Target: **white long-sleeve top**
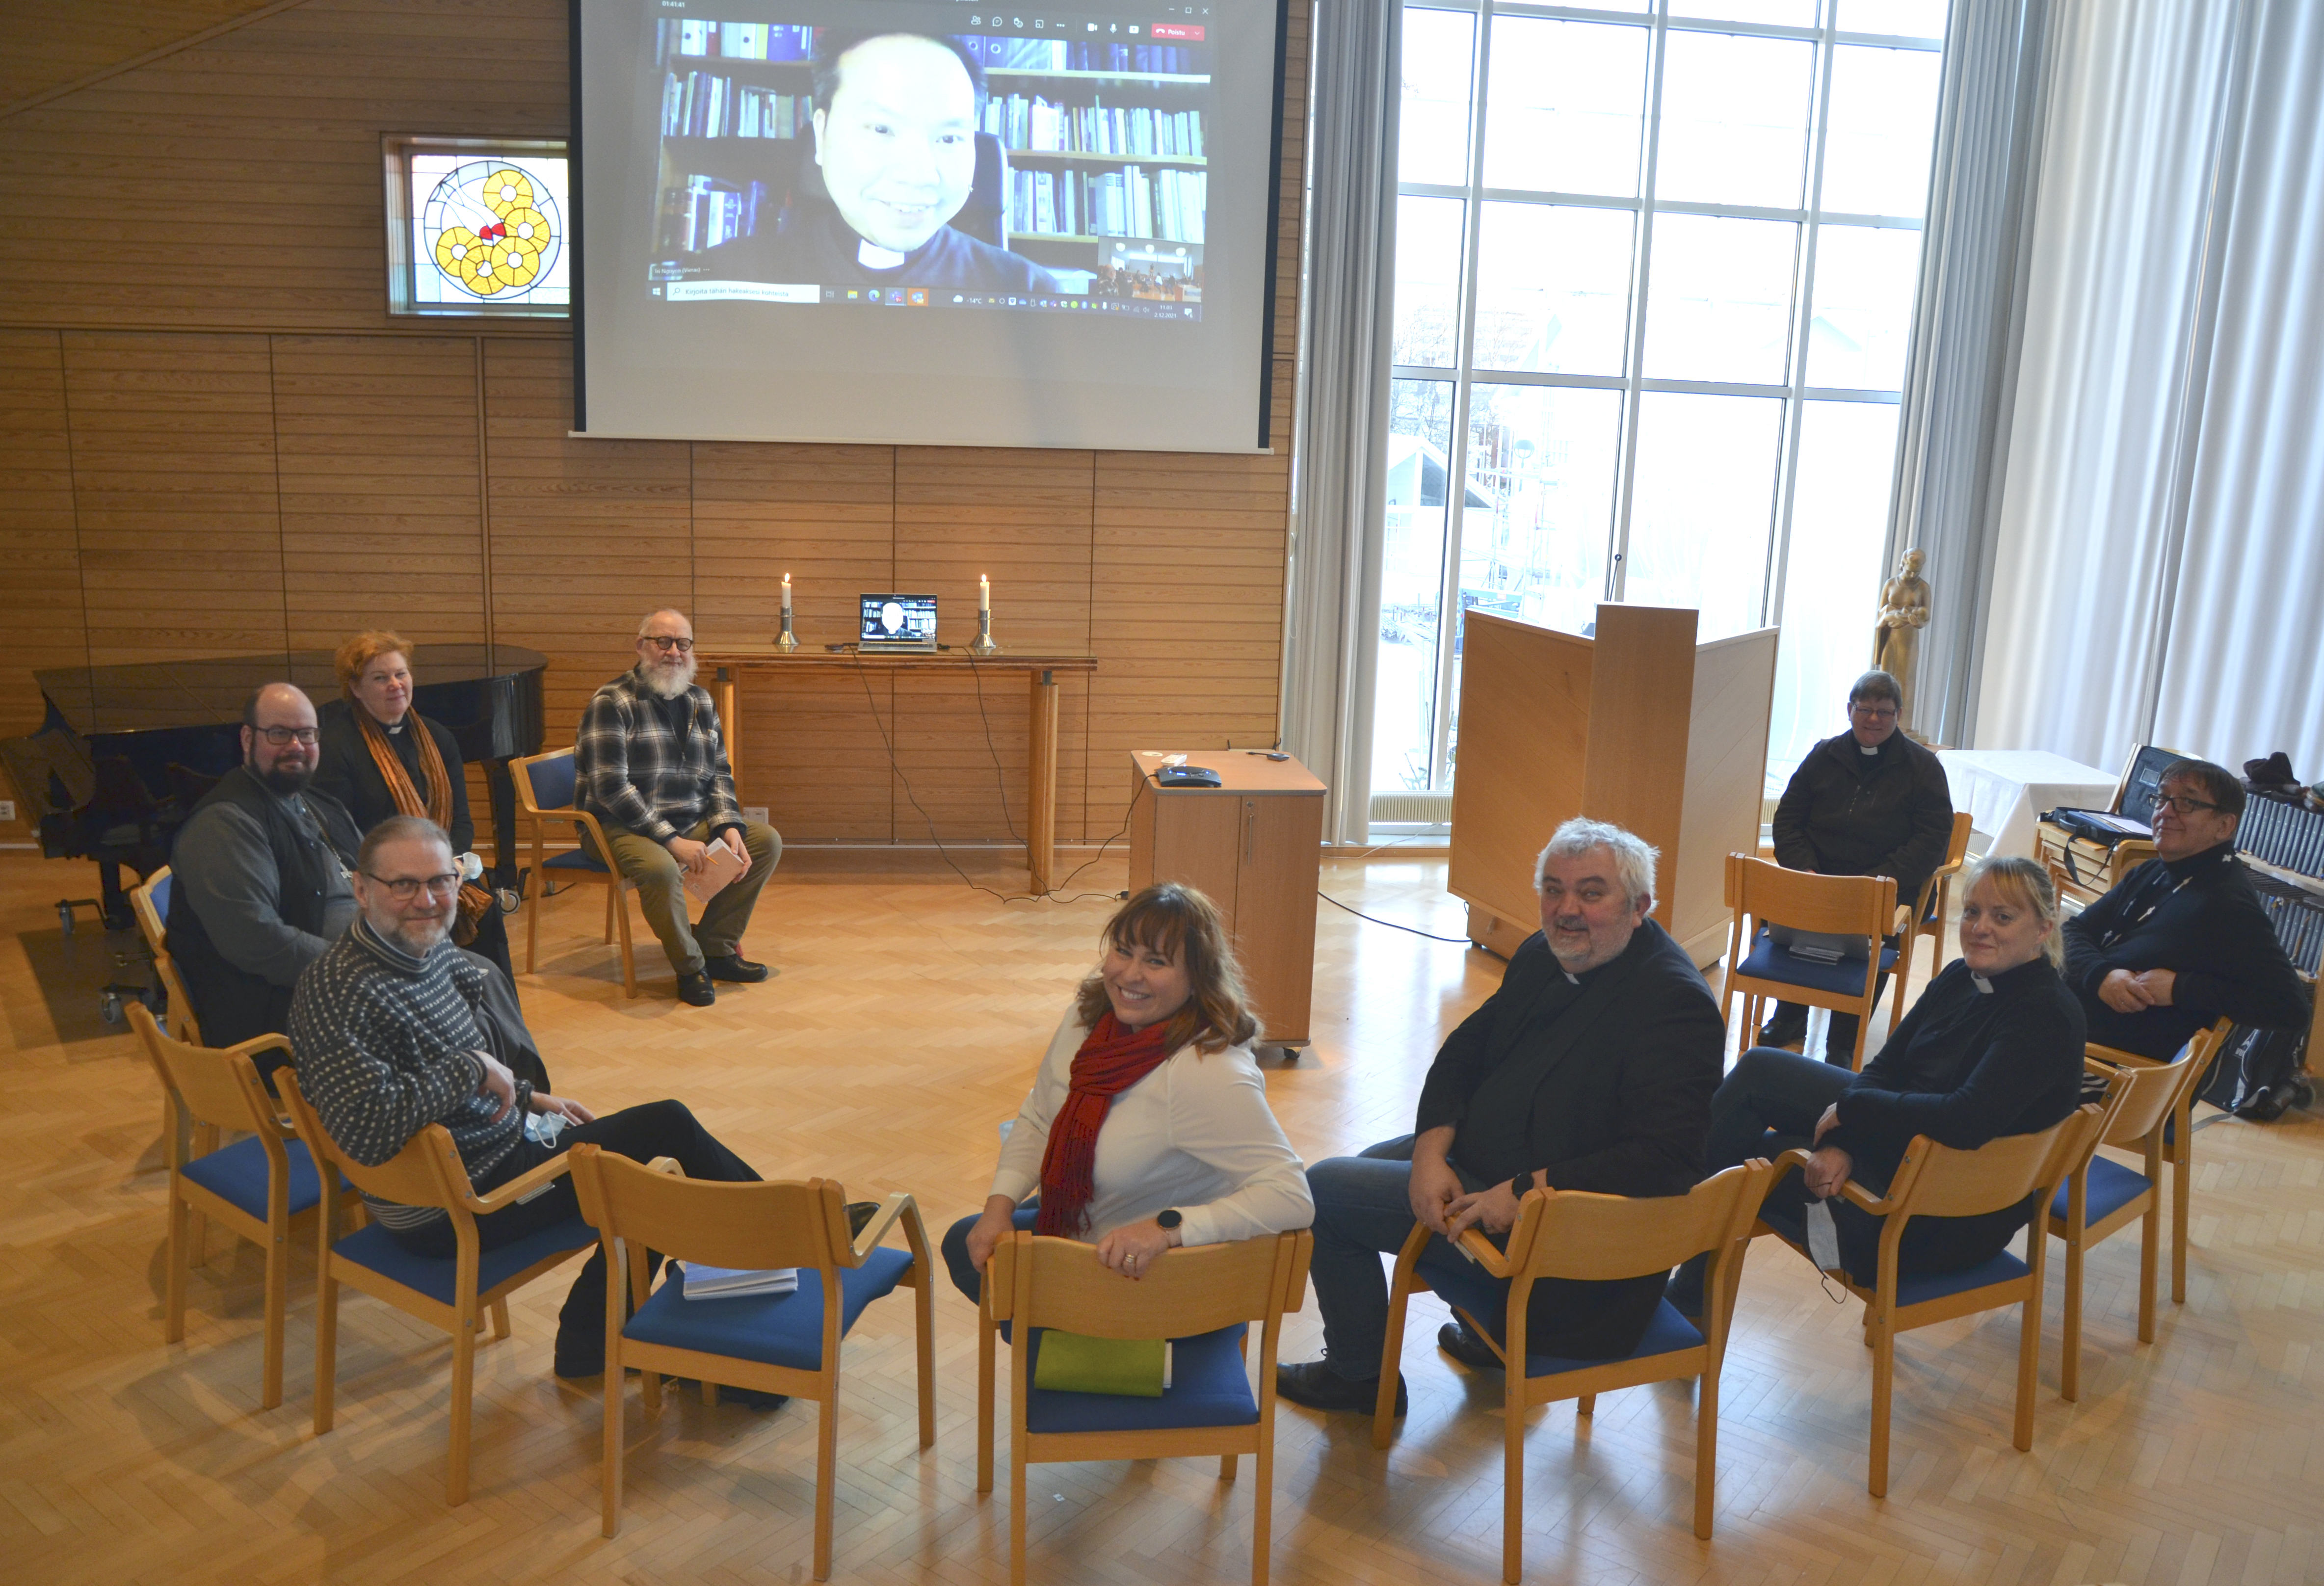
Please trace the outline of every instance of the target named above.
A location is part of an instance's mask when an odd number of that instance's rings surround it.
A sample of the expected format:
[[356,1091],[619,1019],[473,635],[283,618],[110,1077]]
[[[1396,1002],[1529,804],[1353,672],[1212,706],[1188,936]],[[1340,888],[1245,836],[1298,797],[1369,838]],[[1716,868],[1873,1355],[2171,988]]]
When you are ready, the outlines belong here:
[[[1310,1226],[1314,1210],[1302,1160],[1293,1150],[1266,1101],[1264,1079],[1247,1043],[1204,1056],[1189,1044],[1112,1101],[1095,1145],[1087,1239],[1094,1240],[1111,1230],[1176,1207],[1182,1213],[1181,1242],[1187,1247],[1246,1239]],[[990,1193],[1021,1203],[1038,1190],[1052,1121],[1069,1094],[1071,1064],[1089,1030],[1070,1009],[1053,1038],[1034,1084],[1004,1142]]]

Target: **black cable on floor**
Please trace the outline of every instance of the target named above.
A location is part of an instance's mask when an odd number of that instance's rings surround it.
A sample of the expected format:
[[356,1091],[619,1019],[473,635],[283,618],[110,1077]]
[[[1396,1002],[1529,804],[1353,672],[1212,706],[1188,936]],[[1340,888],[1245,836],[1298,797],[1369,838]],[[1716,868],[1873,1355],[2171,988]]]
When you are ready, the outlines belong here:
[[1418,936],[1429,940],[1462,945],[1465,947],[1475,945],[1468,937],[1454,938],[1438,936],[1410,926],[1383,919],[1365,913],[1333,898],[1318,889],[1317,896],[1334,906],[1364,920]]

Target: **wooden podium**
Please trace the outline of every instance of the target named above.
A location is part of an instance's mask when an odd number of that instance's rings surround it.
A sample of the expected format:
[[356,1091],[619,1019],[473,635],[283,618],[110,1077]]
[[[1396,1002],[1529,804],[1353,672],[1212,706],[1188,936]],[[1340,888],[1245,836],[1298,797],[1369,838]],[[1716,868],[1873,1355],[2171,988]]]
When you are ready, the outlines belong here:
[[1157,751],[1132,752],[1133,803],[1130,823],[1130,886],[1133,892],[1159,881],[1176,881],[1204,891],[1224,915],[1266,1041],[1296,1047],[1308,1042],[1324,785],[1296,760],[1273,761],[1244,751],[1185,751],[1185,761],[1216,770],[1223,785],[1218,789],[1158,788],[1152,778],[1171,757]]
[[1729,917],[1722,888],[1726,853],[1757,852],[1778,631],[1764,629],[1697,645],[1695,610],[1608,604],[1599,605],[1595,638],[1569,634],[1473,611],[1466,613],[1462,668],[1459,761],[1453,792],[1448,890],[1469,904],[1469,936],[1505,957],[1539,926],[1533,863],[1557,825],[1579,814],[1622,825],[1658,848],[1656,918],[1702,966],[1720,956]]

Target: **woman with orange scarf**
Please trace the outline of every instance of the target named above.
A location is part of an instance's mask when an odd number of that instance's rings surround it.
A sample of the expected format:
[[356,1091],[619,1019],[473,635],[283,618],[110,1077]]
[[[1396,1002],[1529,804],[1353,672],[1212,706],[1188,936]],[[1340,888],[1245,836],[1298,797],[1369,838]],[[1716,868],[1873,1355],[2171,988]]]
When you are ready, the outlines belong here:
[[979,1297],[982,1268],[994,1246],[1014,1227],[1093,1242],[1105,1266],[1134,1280],[1167,1249],[1254,1238],[1310,1225],[1314,1209],[1304,1168],[1270,1110],[1250,1046],[1258,1032],[1218,911],[1198,890],[1167,882],[1140,891],[1107,923],[1102,964],[1081,985],[1005,1141],[983,1214],[957,1222],[942,1242],[954,1283],[973,1300]]
[[[320,753],[313,786],[344,803],[363,832],[394,814],[427,816],[446,832],[456,856],[471,853],[475,834],[462,760],[450,730],[410,708],[416,685],[410,665],[411,643],[392,632],[369,631],[352,637],[335,652],[334,667],[344,697],[323,705],[319,720]],[[494,894],[473,881],[461,887],[454,942],[487,959],[513,980],[506,931]]]

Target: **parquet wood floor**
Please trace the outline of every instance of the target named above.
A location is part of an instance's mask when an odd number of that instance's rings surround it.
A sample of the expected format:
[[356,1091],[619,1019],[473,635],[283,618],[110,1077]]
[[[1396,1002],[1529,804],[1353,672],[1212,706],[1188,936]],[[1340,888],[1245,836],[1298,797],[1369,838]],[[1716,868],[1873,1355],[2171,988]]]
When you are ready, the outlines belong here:
[[[156,1094],[142,1056],[96,1017],[94,988],[116,972],[101,933],[60,936],[51,899],[94,892],[86,870],[0,855],[0,993],[6,1013],[0,1219],[0,1572],[14,1581],[804,1581],[809,1550],[815,1418],[677,1400],[633,1435],[622,1536],[597,1535],[597,1400],[550,1378],[549,1342],[564,1283],[550,1278],[516,1301],[517,1337],[480,1351],[474,1500],[455,1511],[441,1501],[448,1344],[361,1296],[344,1303],[338,1429],[311,1436],[312,1261],[294,1267],[286,1404],[258,1413],[260,1262],[246,1245],[197,1276],[186,1343],[161,1342],[161,1189]],[[2324,1578],[2317,1517],[2324,1356],[2310,1342],[2324,1299],[2324,1160],[2317,1121],[2296,1114],[2270,1128],[2227,1121],[2201,1132],[2190,1304],[2164,1308],[2157,1343],[2133,1346],[2135,1246],[2119,1236],[2091,1259],[2083,1401],[2058,1399],[2054,1277],[2034,1452],[2008,1447],[2015,1313],[1929,1328],[1900,1346],[1893,1491],[1881,1502],[1863,1492],[1869,1372],[1855,1308],[1831,1305],[1804,1266],[1763,1244],[1748,1273],[1724,1396],[1717,1539],[1691,1535],[1692,1397],[1672,1384],[1608,1396],[1579,1427],[1570,1405],[1541,1412],[1527,1443],[1527,1580],[1544,1582],[2289,1582]],[[676,1094],[769,1175],[838,1175],[857,1195],[908,1187],[937,1227],[979,1204],[997,1139],[1092,949],[1106,902],[1000,905],[918,854],[788,854],[752,943],[782,974],[700,1012],[680,1008],[648,938],[645,999],[626,1002],[589,893],[551,904],[541,973],[521,987],[559,1086],[603,1109]],[[1277,1581],[1486,1583],[1499,1579],[1499,1382],[1468,1376],[1433,1349],[1441,1307],[1421,1299],[1406,1342],[1413,1414],[1389,1452],[1375,1453],[1361,1419],[1283,1410],[1273,1564]],[[939,1444],[923,1455],[915,1438],[908,1306],[874,1306],[846,1346],[835,1581],[975,1583],[1006,1579],[1007,1500],[973,1492],[973,1314],[948,1288],[938,1297]],[[1314,1047],[1269,1087],[1293,1142],[1313,1160],[1403,1130],[1437,1038],[1498,982],[1494,960],[1325,908],[1320,925]],[[1251,1467],[1223,1489],[1210,1462],[1038,1467],[1031,1485],[1033,1579],[1140,1586],[1247,1579]],[[1457,936],[1443,860],[1329,861],[1326,890],[1381,917]],[[1311,1357],[1319,1335],[1313,1306],[1288,1328],[1286,1358]],[[1005,888],[1012,862],[987,853],[972,868]],[[1083,880],[1118,887],[1123,866],[1108,858]]]

